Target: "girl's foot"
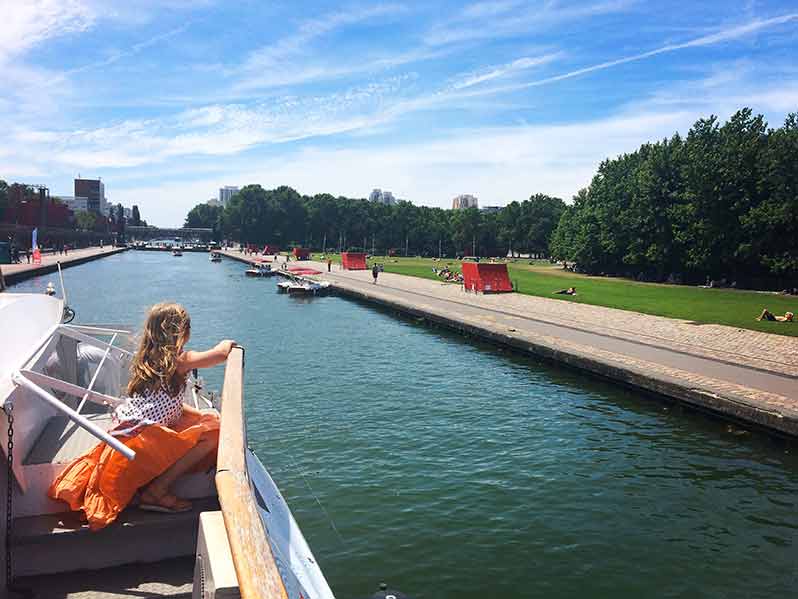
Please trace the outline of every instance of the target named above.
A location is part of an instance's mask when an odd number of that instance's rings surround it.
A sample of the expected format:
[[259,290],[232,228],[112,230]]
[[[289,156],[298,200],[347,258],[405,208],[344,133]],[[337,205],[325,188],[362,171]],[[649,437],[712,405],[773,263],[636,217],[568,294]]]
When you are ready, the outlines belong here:
[[145,511],[150,511],[164,513],[183,513],[191,510],[192,506],[191,502],[179,498],[174,495],[168,493],[158,496],[146,489],[141,495],[141,499],[139,504],[139,508]]

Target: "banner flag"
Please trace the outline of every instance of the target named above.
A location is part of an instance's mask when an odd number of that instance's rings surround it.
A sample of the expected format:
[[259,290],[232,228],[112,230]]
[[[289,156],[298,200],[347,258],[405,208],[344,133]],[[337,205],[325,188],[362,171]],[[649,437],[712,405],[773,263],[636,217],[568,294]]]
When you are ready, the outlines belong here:
[[31,249],[35,249],[37,246],[38,228],[34,228],[32,232],[32,236]]

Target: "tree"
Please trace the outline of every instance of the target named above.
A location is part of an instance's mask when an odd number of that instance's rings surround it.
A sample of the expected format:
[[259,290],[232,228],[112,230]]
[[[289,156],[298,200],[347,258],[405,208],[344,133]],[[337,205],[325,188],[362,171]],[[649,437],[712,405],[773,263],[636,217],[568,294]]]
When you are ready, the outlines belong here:
[[80,210],[75,212],[75,220],[77,225],[79,229],[88,231],[93,230],[97,221],[96,216],[94,213],[87,211],[82,211]]
[[[190,210],[185,220],[184,227],[189,228],[213,228],[216,224],[222,212],[221,206],[214,206],[203,203],[197,205]],[[133,206],[133,211],[134,220],[137,212],[137,207]]]
[[528,252],[548,255],[550,239],[565,209],[565,204],[562,199],[541,194],[535,194],[530,197],[528,201],[523,202],[520,207],[519,220],[520,232],[519,240]]
[[2,222],[5,216],[9,201],[9,187],[5,180],[0,179],[0,222]]

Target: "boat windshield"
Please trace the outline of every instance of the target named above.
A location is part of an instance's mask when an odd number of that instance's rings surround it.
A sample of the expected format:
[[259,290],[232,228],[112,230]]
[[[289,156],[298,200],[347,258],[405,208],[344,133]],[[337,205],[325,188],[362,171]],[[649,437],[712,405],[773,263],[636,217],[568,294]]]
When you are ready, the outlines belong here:
[[102,410],[109,411],[122,402],[121,395],[127,383],[127,375],[134,348],[132,331],[125,328],[62,324],[53,327],[24,359],[22,365],[12,373],[11,378],[14,388],[1,400],[14,402],[24,394],[26,400],[43,402],[132,460],[136,454],[85,416],[87,402],[93,405],[92,411]]

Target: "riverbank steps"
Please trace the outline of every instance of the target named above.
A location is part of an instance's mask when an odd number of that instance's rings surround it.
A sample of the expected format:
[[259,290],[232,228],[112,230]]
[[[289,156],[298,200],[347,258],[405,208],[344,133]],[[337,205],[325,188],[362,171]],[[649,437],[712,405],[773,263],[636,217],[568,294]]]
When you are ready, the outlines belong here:
[[[647,315],[634,312],[516,294],[485,295],[466,292],[458,285],[381,272],[375,285],[370,271],[345,271],[337,264],[327,273],[327,264],[303,260],[300,264],[322,271],[321,279],[329,281],[335,292],[354,299],[374,304],[506,347],[574,368],[705,411],[720,417],[798,439],[798,339],[720,325],[697,325],[689,321]],[[221,254],[249,265],[256,257],[226,248]]]

